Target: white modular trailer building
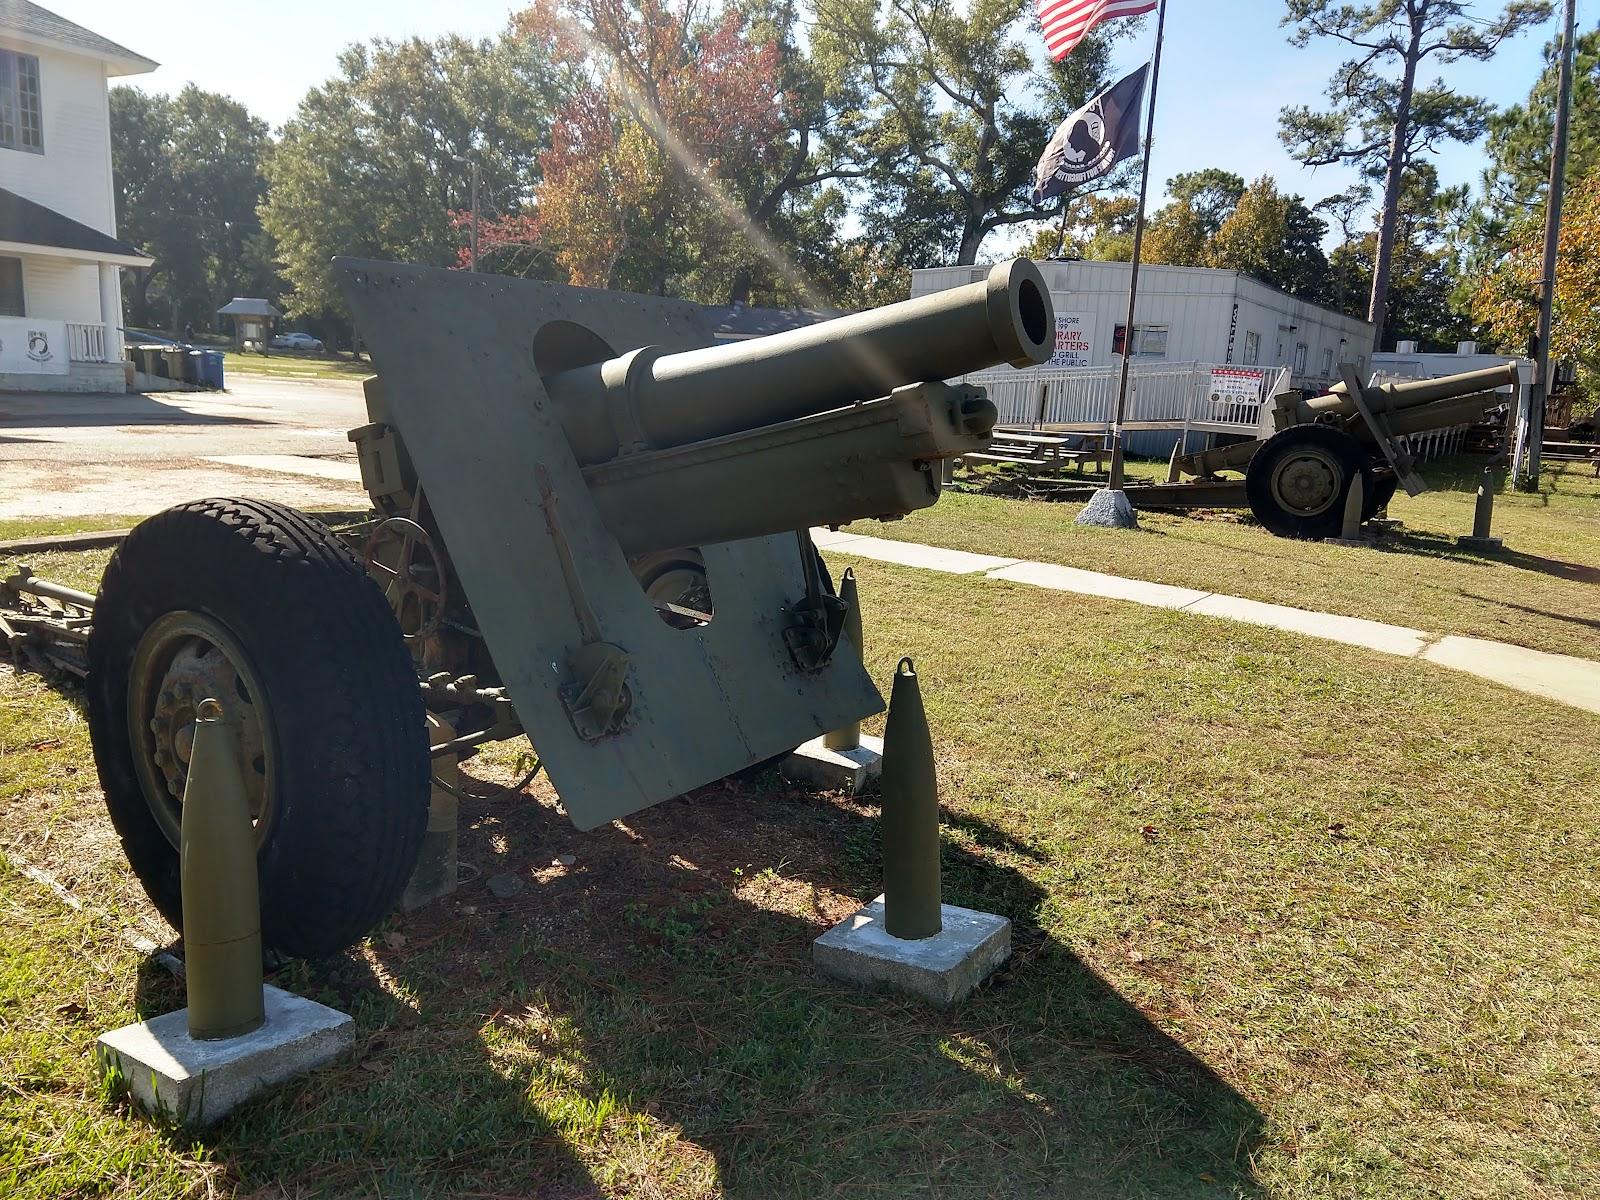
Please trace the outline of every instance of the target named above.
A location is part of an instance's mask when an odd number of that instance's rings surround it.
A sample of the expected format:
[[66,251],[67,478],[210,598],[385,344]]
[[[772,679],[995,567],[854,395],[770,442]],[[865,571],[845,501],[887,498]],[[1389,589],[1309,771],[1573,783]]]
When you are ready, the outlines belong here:
[[[1340,378],[1340,363],[1351,362],[1364,380],[1372,369],[1373,326],[1364,321],[1296,298],[1237,271],[1144,264],[1140,272],[1131,364],[1138,398],[1128,415],[1128,445],[1135,453],[1165,455],[1180,437],[1190,450],[1198,447],[1197,434],[1270,432],[1269,411],[1261,402],[1288,386],[1317,394]],[[1048,365],[1019,372],[1006,368],[973,379],[989,386],[1006,422],[1088,427],[1109,421],[1126,320],[1130,263],[1052,259],[1038,264],[1052,296],[1057,322],[1057,357]],[[982,279],[987,266],[929,268],[912,272],[913,298]],[[1241,385],[1255,388],[1255,403],[1239,404]]]

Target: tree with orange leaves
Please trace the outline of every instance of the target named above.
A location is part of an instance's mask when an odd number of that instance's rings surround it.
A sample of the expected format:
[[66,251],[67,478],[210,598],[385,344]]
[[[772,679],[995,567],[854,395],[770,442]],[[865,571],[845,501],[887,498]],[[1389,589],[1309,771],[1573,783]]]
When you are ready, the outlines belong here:
[[811,270],[826,259],[795,262],[792,248],[830,240],[832,222],[819,219],[828,201],[825,184],[861,174],[838,120],[845,98],[829,87],[794,40],[796,10],[785,0],[770,7],[703,9],[693,0],[539,0],[514,22],[530,53],[543,54],[572,68],[572,85],[551,130],[534,199],[534,229],[576,283],[731,301],[812,299]]

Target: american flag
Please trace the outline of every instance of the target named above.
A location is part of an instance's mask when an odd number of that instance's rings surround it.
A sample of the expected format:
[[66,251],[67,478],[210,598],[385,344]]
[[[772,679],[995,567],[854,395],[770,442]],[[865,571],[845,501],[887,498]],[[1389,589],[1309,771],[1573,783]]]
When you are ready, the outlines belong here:
[[1038,12],[1047,49],[1053,61],[1066,56],[1098,22],[1106,19],[1144,14],[1156,9],[1158,0],[1038,0]]

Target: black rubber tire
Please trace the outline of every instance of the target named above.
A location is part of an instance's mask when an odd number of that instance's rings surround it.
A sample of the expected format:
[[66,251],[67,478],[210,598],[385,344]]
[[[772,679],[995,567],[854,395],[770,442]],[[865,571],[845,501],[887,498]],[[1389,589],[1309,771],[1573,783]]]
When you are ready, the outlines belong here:
[[426,826],[430,792],[430,764],[423,702],[410,656],[388,604],[352,552],[326,526],[290,508],[263,502],[211,498],[172,508],[139,524],[121,544],[105,570],[88,645],[87,711],[100,781],[128,859],[154,903],[176,928],[182,917],[178,850],[157,823],[139,783],[128,721],[130,666],[141,637],[152,622],[172,611],[198,612],[223,625],[249,657],[266,694],[274,735],[272,820],[258,853],[263,941],[270,950],[297,957],[320,957],[356,942],[391,910],[416,864]]
[[1369,521],[1380,512],[1386,510],[1388,504],[1392,499],[1398,487],[1398,479],[1392,474],[1377,477],[1365,494],[1365,501],[1363,507],[1363,521]]
[[[1350,483],[1358,473],[1363,477],[1364,495],[1373,495],[1373,481],[1368,457],[1355,439],[1339,430],[1326,425],[1310,424],[1290,427],[1271,437],[1250,460],[1246,473],[1246,493],[1252,513],[1272,533],[1281,537],[1313,540],[1338,536],[1342,527],[1345,501]],[[1284,508],[1272,494],[1272,477],[1280,462],[1307,448],[1324,451],[1340,465],[1342,476],[1335,501],[1321,512],[1307,515]]]

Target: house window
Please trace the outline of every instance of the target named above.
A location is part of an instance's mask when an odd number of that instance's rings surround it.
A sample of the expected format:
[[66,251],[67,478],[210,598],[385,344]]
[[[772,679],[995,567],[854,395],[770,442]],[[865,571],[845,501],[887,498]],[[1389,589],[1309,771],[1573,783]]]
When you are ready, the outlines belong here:
[[1323,350],[1322,367],[1322,376],[1331,378],[1333,366],[1333,351],[1330,347]]
[[[1134,325],[1134,342],[1132,352],[1134,356],[1163,357],[1166,353],[1168,334],[1168,326],[1144,326]],[[1123,355],[1126,335],[1126,325],[1118,324],[1114,327],[1113,355]]]
[[37,153],[43,153],[43,128],[39,62],[38,57],[0,49],[0,147]]
[[22,265],[21,258],[0,258],[0,316],[22,317],[26,315],[24,303]]
[[1308,345],[1302,342],[1296,344],[1293,369],[1295,374],[1305,374],[1308,352]]
[[1260,358],[1260,336],[1258,332],[1252,331],[1246,331],[1245,335],[1243,364],[1248,365],[1258,365]]

